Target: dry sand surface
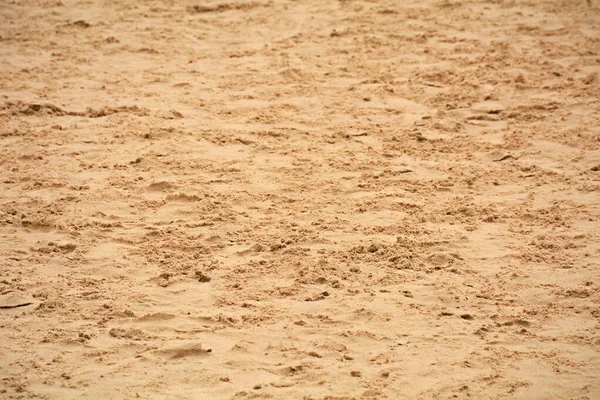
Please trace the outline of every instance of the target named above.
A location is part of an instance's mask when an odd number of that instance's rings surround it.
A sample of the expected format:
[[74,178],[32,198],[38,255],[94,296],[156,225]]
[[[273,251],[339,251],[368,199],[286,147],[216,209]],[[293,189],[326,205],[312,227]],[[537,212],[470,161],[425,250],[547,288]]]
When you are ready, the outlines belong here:
[[0,15],[0,398],[95,399],[461,399],[600,399],[600,1],[323,0],[191,1],[3,0]]

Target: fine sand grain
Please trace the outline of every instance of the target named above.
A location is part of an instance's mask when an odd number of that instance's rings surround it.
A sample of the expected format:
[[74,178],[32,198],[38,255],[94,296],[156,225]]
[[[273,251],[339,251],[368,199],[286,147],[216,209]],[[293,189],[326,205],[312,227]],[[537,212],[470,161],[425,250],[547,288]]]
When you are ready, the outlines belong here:
[[600,399],[600,0],[569,0],[379,0],[137,1],[7,0],[0,5],[0,398],[93,399],[505,399]]

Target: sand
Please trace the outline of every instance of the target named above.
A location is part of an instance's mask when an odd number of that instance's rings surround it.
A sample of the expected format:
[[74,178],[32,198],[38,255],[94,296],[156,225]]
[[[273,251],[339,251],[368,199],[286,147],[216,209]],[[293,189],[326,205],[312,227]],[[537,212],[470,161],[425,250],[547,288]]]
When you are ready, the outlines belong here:
[[600,399],[600,1],[532,1],[392,0],[152,1],[5,0],[0,8],[0,397],[8,399],[307,399]]

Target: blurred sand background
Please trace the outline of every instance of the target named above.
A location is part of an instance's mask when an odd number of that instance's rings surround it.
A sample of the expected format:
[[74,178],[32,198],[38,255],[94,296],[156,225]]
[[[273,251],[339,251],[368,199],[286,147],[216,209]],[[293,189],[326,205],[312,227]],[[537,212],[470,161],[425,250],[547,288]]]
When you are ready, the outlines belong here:
[[600,1],[329,0],[269,1],[137,1],[5,0],[0,7],[0,397],[10,399],[339,399],[599,399],[600,389]]

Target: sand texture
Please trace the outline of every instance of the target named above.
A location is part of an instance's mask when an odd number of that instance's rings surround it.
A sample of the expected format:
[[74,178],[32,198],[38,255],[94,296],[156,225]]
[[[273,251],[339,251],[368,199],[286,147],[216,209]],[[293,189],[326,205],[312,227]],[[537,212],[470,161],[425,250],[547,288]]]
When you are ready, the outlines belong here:
[[600,399],[600,1],[596,0],[268,0],[246,1],[4,0],[0,6],[0,398],[13,399],[480,399]]

